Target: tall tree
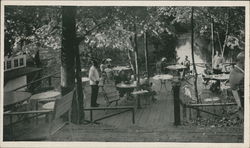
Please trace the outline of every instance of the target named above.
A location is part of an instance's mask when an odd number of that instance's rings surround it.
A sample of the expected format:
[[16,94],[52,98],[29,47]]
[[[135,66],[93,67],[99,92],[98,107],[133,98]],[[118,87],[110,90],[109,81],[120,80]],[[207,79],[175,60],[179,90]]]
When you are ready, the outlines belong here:
[[[76,13],[76,7],[74,6],[63,6],[62,9],[62,38],[61,59],[61,94],[64,95],[74,89],[75,85],[75,58],[76,48],[75,44],[76,40],[76,23],[75,19]],[[72,119],[74,123],[79,123],[80,116],[79,111],[79,106],[78,99],[74,98],[72,106]]]
[[191,42],[192,58],[193,65],[194,75],[195,75],[194,78],[195,94],[196,99],[197,97],[198,103],[201,103],[200,99],[198,95],[197,80],[197,72],[195,63],[194,52],[194,20],[193,16],[194,12],[194,8],[192,6],[191,11]]

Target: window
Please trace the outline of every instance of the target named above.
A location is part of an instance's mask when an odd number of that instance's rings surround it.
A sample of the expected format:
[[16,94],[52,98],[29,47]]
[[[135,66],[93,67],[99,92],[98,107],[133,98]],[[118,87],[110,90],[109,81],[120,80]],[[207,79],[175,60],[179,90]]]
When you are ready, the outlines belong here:
[[24,64],[24,59],[22,58],[20,58],[20,66],[23,66]]
[[7,69],[10,69],[11,67],[11,61],[7,61]]
[[18,67],[18,59],[15,59],[14,62],[14,67]]

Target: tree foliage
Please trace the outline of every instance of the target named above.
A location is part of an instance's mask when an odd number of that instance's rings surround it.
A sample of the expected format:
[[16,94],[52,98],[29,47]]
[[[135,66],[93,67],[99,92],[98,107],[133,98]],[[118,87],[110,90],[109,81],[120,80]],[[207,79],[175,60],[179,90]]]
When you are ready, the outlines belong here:
[[[78,6],[76,15],[77,37],[79,44],[85,43],[81,51],[89,54],[91,50],[107,49],[133,50],[134,44],[132,39],[135,33],[140,37],[147,30],[149,34],[150,43],[157,49],[162,48],[157,52],[166,52],[161,56],[169,56],[169,53],[174,53],[174,46],[173,40],[177,38],[181,26],[185,28],[184,30],[189,30],[191,11],[190,7],[175,7],[171,6],[153,7],[121,7],[117,6],[113,7],[106,6],[100,7],[90,6],[92,7]],[[6,6],[5,11],[5,55],[21,50],[24,50],[23,46],[29,44],[33,47],[38,47],[51,48],[56,50],[61,48],[61,34],[62,30],[61,21],[61,7],[29,6]],[[245,36],[244,31],[245,8],[241,7],[195,7],[194,16],[195,32],[196,38],[204,38],[211,41],[211,23],[214,23],[215,43],[216,49],[220,50],[224,49],[225,56],[229,54],[230,49],[235,49],[234,51],[244,50],[244,40]],[[31,48],[26,52],[32,52]],[[170,57],[176,56],[174,54]]]
[[60,44],[58,44],[60,41],[61,30],[60,23],[61,15],[59,7],[46,7],[24,6],[6,6],[5,11],[5,55],[12,54],[21,50],[24,45],[31,44],[42,47],[50,47],[54,49],[60,48]]

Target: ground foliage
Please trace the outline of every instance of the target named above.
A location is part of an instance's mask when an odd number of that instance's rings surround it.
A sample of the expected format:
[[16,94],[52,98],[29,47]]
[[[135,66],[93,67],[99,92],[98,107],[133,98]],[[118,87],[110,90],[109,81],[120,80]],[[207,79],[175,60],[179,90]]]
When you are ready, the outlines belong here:
[[242,129],[244,124],[243,120],[240,119],[235,117],[236,118],[227,118],[224,117],[220,118],[199,118],[191,120],[188,122],[184,122],[183,125],[188,126],[205,127],[215,128],[216,127],[242,127]]

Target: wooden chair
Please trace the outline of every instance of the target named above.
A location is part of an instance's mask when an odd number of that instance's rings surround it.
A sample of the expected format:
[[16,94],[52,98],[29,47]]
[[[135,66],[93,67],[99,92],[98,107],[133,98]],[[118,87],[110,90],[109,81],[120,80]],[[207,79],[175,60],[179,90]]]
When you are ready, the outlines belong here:
[[[38,110],[19,112],[14,112],[4,113],[4,116],[10,116],[10,119],[11,120],[13,116],[24,115],[35,115],[37,116],[46,115],[48,122],[41,125],[37,124],[34,128],[32,127],[26,130],[21,134],[23,135],[14,135],[14,134],[13,126],[10,120],[10,124],[10,130],[11,136],[7,136],[7,138],[5,133],[4,136],[5,136],[4,140],[19,141],[37,141],[44,140],[48,138],[59,130],[63,127],[68,123],[70,124],[71,122],[71,109],[73,97],[75,97],[75,89],[72,90],[72,91],[58,99],[57,98],[54,102],[50,102],[44,105],[42,110]],[[59,122],[62,118],[61,119],[62,115],[66,115],[67,112],[67,116],[68,120],[67,121]],[[36,116],[31,116],[32,119]]]

